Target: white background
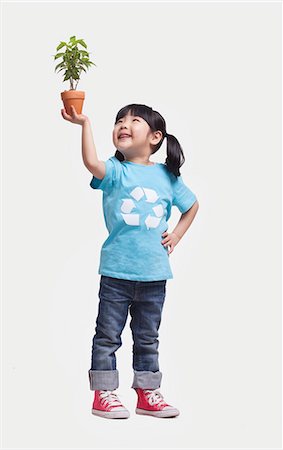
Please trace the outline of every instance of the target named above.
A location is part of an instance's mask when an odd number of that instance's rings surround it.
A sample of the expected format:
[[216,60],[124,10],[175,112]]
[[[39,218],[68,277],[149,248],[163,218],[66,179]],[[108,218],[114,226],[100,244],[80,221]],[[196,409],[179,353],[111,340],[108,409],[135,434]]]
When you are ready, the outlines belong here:
[[[281,168],[281,2],[115,3],[23,3],[3,3],[2,10],[2,67],[3,219],[2,381],[3,447],[8,448],[56,449],[69,448],[177,449],[186,448],[264,448],[281,447],[281,308],[280,288],[281,198],[280,194]],[[129,420],[106,420],[91,415],[92,392],[89,388],[88,374],[98,301],[100,247],[107,236],[102,210],[102,192],[90,188],[91,175],[81,161],[81,127],[65,121],[61,116],[60,92],[69,89],[69,82],[63,82],[63,72],[54,73],[57,44],[73,35],[86,41],[91,61],[98,65],[82,75],[77,89],[86,92],[84,111],[90,118],[99,158],[105,160],[116,153],[111,137],[114,120],[119,109],[130,102],[150,105],[165,117],[168,132],[176,136],[184,149],[186,161],[181,170],[184,180],[197,196],[200,207],[195,220],[170,257],[174,279],[167,282],[167,296],[159,335],[160,369],[163,374],[161,389],[166,401],[182,412],[177,419],[159,419],[135,415],[136,393],[132,388],[132,340],[128,320],[122,335],[123,344],[116,354],[120,380],[118,394],[131,413]],[[165,162],[166,149],[164,144],[151,161]],[[181,215],[175,207],[169,223],[171,232]]]

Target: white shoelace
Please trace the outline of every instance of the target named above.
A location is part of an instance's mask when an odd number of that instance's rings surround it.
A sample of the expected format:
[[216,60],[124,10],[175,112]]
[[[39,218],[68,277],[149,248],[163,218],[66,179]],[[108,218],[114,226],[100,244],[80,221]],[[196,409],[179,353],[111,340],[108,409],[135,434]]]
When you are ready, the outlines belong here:
[[150,405],[159,404],[160,406],[167,403],[162,399],[164,398],[163,396],[158,389],[153,390],[149,390],[145,389],[144,391],[147,397],[150,404]]
[[101,399],[101,403],[103,406],[106,402],[107,403],[111,406],[123,406],[121,402],[119,400],[117,396],[117,394],[112,391],[106,390],[104,390],[99,393]]

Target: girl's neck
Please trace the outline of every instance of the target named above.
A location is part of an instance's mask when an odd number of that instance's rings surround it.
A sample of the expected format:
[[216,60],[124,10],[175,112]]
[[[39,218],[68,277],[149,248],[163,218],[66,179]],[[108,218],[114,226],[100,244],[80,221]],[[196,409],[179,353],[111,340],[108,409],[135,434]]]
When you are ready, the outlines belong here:
[[132,160],[128,159],[125,158],[124,161],[127,162],[131,162],[135,164],[138,164],[148,166],[149,166],[156,164],[152,162],[148,159],[136,158],[130,159]]
[[133,160],[126,160],[125,158],[124,162],[128,162],[132,163],[146,166],[151,166],[156,164],[150,161]]

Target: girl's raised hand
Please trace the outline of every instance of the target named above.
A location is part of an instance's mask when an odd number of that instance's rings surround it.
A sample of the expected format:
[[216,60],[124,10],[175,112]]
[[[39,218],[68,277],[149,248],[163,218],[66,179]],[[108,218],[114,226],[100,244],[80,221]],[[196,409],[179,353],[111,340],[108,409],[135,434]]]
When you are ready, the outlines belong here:
[[73,105],[71,105],[71,115],[67,114],[65,108],[61,109],[61,113],[64,119],[76,124],[83,125],[83,124],[88,118],[86,115],[82,114],[77,114],[77,113]]

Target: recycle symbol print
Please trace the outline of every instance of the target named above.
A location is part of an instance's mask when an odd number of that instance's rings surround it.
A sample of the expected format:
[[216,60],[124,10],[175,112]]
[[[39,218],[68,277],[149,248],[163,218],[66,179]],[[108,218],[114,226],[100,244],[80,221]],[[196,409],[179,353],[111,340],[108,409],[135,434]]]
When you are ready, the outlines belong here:
[[[130,193],[131,198],[122,199],[121,212],[123,219],[127,225],[135,226],[140,225],[140,213],[132,213],[132,210],[137,208],[135,201],[139,202],[142,200],[148,203],[154,204],[158,201],[159,197],[155,190],[137,186],[139,187],[134,188]],[[161,220],[165,213],[163,205],[160,203],[155,206],[152,206],[152,211],[154,215],[148,214],[145,220],[145,224],[148,230],[152,228],[157,228],[159,225]]]

